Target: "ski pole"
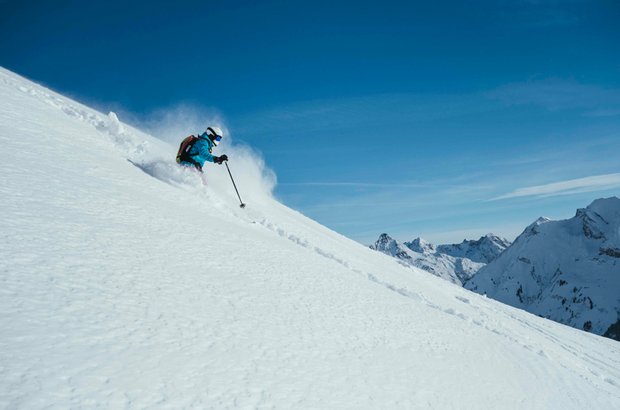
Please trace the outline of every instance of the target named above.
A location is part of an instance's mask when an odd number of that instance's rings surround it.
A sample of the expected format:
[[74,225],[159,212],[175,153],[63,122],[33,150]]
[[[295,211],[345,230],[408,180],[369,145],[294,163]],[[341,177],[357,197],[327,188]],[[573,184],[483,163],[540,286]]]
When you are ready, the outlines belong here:
[[243,208],[247,205],[246,204],[242,202],[241,198],[238,191],[234,180],[230,170],[228,166],[227,161],[225,161],[225,164],[229,174],[234,187],[238,197],[240,201],[240,207]]

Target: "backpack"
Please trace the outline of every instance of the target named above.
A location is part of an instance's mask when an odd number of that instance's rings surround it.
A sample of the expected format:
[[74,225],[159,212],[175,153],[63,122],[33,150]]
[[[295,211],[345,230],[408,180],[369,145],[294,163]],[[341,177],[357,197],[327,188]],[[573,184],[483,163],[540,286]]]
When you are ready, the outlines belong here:
[[180,145],[176,158],[176,162],[179,163],[183,161],[188,162],[193,164],[196,162],[189,156],[189,152],[195,143],[199,138],[193,135],[190,135],[183,140]]

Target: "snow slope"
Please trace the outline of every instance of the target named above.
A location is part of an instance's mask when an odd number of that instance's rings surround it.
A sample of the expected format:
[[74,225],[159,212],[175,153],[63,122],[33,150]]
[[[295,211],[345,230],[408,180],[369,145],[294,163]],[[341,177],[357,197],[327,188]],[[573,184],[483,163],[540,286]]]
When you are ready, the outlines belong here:
[[3,69],[0,73],[0,243],[0,408],[338,408],[487,408],[491,409],[620,408],[620,346],[617,342],[554,323],[473,293],[348,240],[270,198],[270,181],[253,155],[230,146],[221,149],[230,155],[230,165],[248,209],[240,209],[224,168],[208,167],[208,190],[195,175],[172,163],[176,149],[115,120],[34,84]]
[[[595,201],[587,207],[577,210],[575,217],[561,221],[552,221],[546,218],[540,218],[528,227],[503,254],[484,268],[468,283],[466,287],[508,304],[563,323],[601,335],[620,323],[620,198],[612,197]],[[620,341],[620,335],[615,334],[615,338]]]

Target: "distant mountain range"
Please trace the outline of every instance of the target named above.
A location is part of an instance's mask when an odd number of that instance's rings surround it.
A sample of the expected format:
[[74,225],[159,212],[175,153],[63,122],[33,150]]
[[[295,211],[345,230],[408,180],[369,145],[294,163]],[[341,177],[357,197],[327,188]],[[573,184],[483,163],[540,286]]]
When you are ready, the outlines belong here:
[[405,263],[420,268],[473,291],[546,318],[597,334],[620,340],[620,199],[616,197],[596,200],[586,208],[578,209],[573,218],[556,222],[543,217],[530,224],[512,244],[505,239],[489,234],[476,241],[464,241],[460,244],[435,246],[419,238],[411,242],[400,243],[383,233],[371,248],[393,256]]
[[493,260],[507,248],[511,243],[507,240],[491,234],[482,237],[478,240],[465,240],[461,243],[435,246],[421,238],[417,238],[410,242],[401,243],[384,233],[379,238],[370,248],[391,255],[405,263],[422,269],[456,284],[462,285],[481,269],[485,265]]

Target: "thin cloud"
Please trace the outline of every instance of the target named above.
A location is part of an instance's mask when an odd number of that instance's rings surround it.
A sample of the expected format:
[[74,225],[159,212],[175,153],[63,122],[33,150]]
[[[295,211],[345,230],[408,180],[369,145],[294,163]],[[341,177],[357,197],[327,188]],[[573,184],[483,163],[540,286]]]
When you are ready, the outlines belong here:
[[569,171],[575,171],[575,163],[566,162],[566,158],[579,158],[580,174],[595,174],[615,170],[620,156],[612,154],[601,156],[601,152],[612,153],[620,152],[620,140],[616,134],[601,133],[595,129],[582,131],[578,133],[565,133],[565,138],[573,141],[560,146],[550,145],[546,142],[537,142],[532,144],[527,151],[519,156],[502,156],[488,161],[488,166],[494,169],[501,169],[517,167],[521,174],[529,172],[538,174],[543,170],[550,179],[554,179],[554,175],[560,175],[559,179]]
[[506,194],[490,199],[492,201],[512,198],[532,196],[543,197],[555,196],[595,191],[613,188],[620,187],[620,173],[609,174],[593,176],[582,178],[563,181],[542,185],[520,188]]
[[587,21],[589,8],[587,0],[505,0],[500,2],[500,8],[499,17],[503,25],[521,28],[532,29],[565,29],[569,27],[578,25]]
[[279,185],[288,186],[305,186],[328,187],[342,187],[365,188],[424,188],[428,186],[428,184],[416,184],[414,183],[398,184],[370,183],[352,182],[301,182],[297,183],[282,183]]
[[584,115],[588,117],[609,117],[620,116],[620,108],[610,108],[608,109],[603,109],[595,110],[585,113]]
[[428,180],[424,182],[404,182],[396,183],[374,182],[336,181],[318,181],[296,182],[280,182],[279,186],[297,186],[335,188],[377,188],[381,190],[388,190],[402,188],[418,188],[425,189],[434,196],[440,193],[452,195],[460,195],[487,192],[495,187],[494,185],[481,183],[480,179],[484,174],[469,174],[467,175],[458,175],[447,178]]
[[543,80],[530,81],[505,85],[487,93],[488,97],[502,102],[507,105],[532,105],[541,106],[550,111],[572,109],[597,109],[606,110],[608,106],[616,107],[620,102],[620,89],[606,88],[590,84],[582,84],[575,81],[552,78]]
[[327,130],[333,134],[343,131],[366,129],[385,133],[390,124],[409,124],[420,122],[435,121],[453,117],[484,112],[494,109],[493,103],[489,101],[483,93],[475,93],[467,95],[453,95],[443,94],[429,95],[410,93],[392,93],[348,98],[302,101],[288,105],[272,107],[249,113],[236,119],[236,123],[248,125],[237,130],[250,135],[255,129],[260,129],[263,133],[268,132],[272,136],[289,138],[302,132],[313,133],[325,133]]

